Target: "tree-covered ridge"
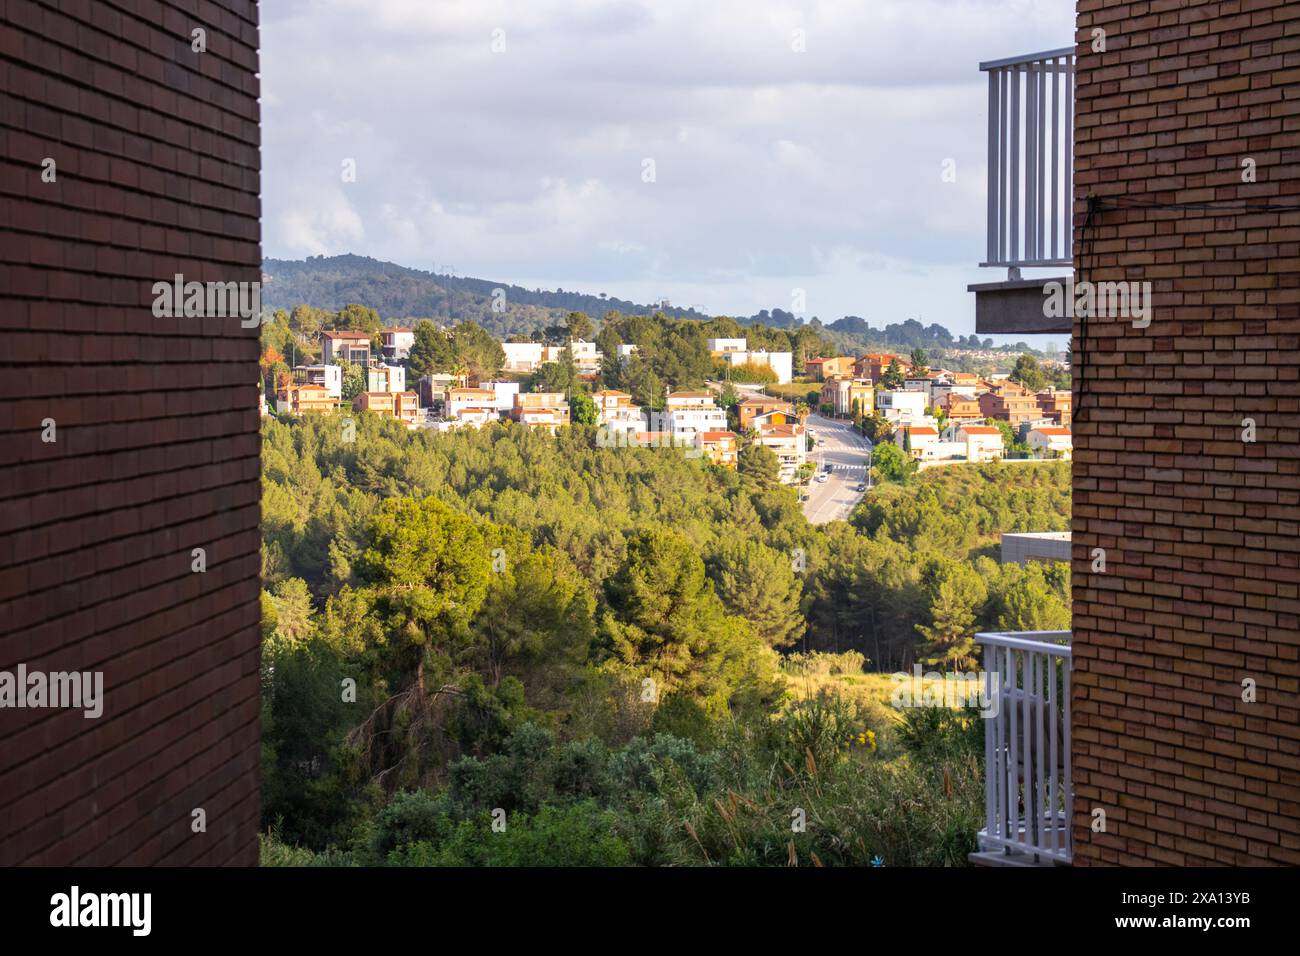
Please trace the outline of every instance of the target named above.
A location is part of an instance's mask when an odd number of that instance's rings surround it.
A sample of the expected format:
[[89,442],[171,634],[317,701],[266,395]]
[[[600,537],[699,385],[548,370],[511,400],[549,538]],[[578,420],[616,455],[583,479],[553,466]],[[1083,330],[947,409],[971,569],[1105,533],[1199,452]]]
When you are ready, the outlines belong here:
[[[563,861],[610,862],[776,862],[792,850],[774,837],[789,826],[788,792],[820,818],[817,832],[792,844],[799,859],[864,863],[880,852],[899,862],[959,862],[978,816],[979,774],[961,722],[935,734],[953,752],[935,762],[924,734],[908,745],[888,707],[800,692],[796,650],[848,652],[852,671],[905,669],[918,659],[969,667],[969,636],[976,628],[1049,629],[1068,619],[1067,568],[1003,566],[978,554],[1009,507],[1057,521],[1069,468],[1044,464],[1014,484],[996,470],[960,467],[923,475],[908,489],[882,488],[882,508],[821,529],[804,520],[793,491],[670,449],[600,447],[593,428],[568,428],[553,436],[509,424],[447,434],[411,432],[380,416],[360,415],[351,442],[334,416],[307,415],[263,424],[265,821],[287,843],[364,862],[418,863]],[[879,820],[892,788],[922,800],[924,820]],[[490,814],[503,807],[510,815],[510,837],[496,842]],[[850,847],[851,833],[876,834]],[[277,840],[267,852],[293,855]]]
[[[563,324],[568,313],[579,312],[601,321],[610,311],[624,316],[645,316],[660,312],[672,318],[705,321],[712,318],[693,309],[633,302],[614,297],[561,290],[530,289],[507,283],[416,269],[352,254],[296,260],[265,259],[261,270],[268,277],[261,294],[265,309],[290,311],[299,306],[336,313],[353,303],[366,303],[386,324],[413,325],[422,318],[446,327],[472,321],[499,339],[538,335]],[[876,328],[857,315],[833,320],[802,316],[776,308],[734,318],[737,334],[744,335],[757,326],[794,334],[804,327],[822,340],[822,349],[807,356],[926,349],[942,354],[953,349],[993,349],[992,341],[952,334],[944,325],[908,319]],[[1013,355],[1034,351],[1021,343],[999,349]]]

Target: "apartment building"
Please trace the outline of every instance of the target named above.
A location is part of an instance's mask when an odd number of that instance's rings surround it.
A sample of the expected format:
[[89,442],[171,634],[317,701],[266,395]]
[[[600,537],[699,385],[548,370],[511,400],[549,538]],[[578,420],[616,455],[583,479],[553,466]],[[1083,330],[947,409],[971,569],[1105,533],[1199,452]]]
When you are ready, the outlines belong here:
[[751,396],[738,403],[737,410],[739,425],[742,431],[752,428],[756,417],[763,416],[774,412],[787,414],[793,418],[794,412],[792,404],[788,401],[772,397],[762,396]]
[[371,358],[371,338],[367,333],[347,330],[332,330],[320,332],[321,360],[322,364],[335,364],[341,361],[346,361],[353,364],[368,365]]
[[410,351],[414,344],[414,330],[409,327],[385,327],[381,332],[382,356],[387,361],[403,361],[409,358]]
[[956,392],[952,392],[938,400],[936,407],[944,412],[949,422],[958,423],[983,421],[985,417],[982,412],[979,402],[973,398],[968,398]]
[[726,412],[715,404],[712,393],[707,391],[679,391],[668,394],[662,415],[663,429],[675,435],[685,435],[707,431],[727,431]]
[[1005,421],[1015,425],[1038,418],[1040,413],[1037,397],[1033,392],[1015,383],[1004,382],[978,396],[982,417]]
[[1072,393],[1068,390],[1063,390],[1051,387],[1043,391],[1039,392],[1036,397],[1037,403],[1043,416],[1053,421],[1059,426],[1068,428],[1071,423],[1073,402]]
[[788,484],[797,482],[799,469],[806,462],[806,436],[804,426],[797,424],[773,424],[760,426],[757,444],[770,449],[775,453],[780,464],[780,482]]
[[[1174,4],[1079,0],[1075,47],[983,63],[989,82],[990,214],[985,264],[1011,274],[975,286],[977,333],[1073,335],[1072,631],[1054,635],[979,635],[987,665],[1011,659],[1016,669],[999,671],[1008,694],[1036,693],[1021,683],[1026,672],[1068,675],[1067,694],[1045,700],[1054,723],[1034,723],[1031,729],[1068,756],[1072,778],[1015,744],[988,749],[988,820],[979,842],[998,861],[1108,865],[1300,865],[1296,770],[1296,513],[1300,503],[1300,445],[1295,438],[1294,384],[1300,376],[1299,222],[1300,166],[1293,161],[1300,43],[1294,2],[1189,0]],[[1073,112],[1048,108],[1030,148],[1063,141],[1056,179],[1072,184],[1059,207],[1046,192],[1027,208],[1030,225],[1015,236],[1005,230],[1007,203],[1026,194],[1025,172],[999,164],[1013,135],[1024,140],[1028,128],[1004,111],[1013,82],[1050,90],[1072,98]],[[1125,283],[1149,296],[1145,316],[1110,310],[1070,315],[1044,308],[1053,282]],[[1018,768],[1021,780],[1046,779],[1056,791],[1024,785],[1019,805],[1004,800]],[[1058,270],[1049,278],[1022,275],[1030,265]],[[990,744],[1006,723],[988,721]]]
[[824,382],[821,392],[821,404],[832,408],[836,416],[852,416],[856,414],[870,414],[873,407],[874,388],[869,380],[846,377],[831,377]]

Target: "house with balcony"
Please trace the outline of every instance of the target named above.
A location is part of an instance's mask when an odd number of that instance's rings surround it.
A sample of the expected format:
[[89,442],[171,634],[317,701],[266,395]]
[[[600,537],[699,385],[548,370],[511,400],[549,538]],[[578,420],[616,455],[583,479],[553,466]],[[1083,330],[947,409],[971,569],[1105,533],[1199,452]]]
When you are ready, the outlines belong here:
[[410,351],[414,344],[414,330],[411,328],[394,326],[381,329],[382,355],[385,360],[390,362],[403,361],[409,358]]
[[338,365],[325,365],[295,366],[292,372],[293,383],[317,385],[323,387],[331,398],[336,401],[341,401],[342,395],[342,382],[343,368]]
[[510,416],[517,423],[533,428],[541,428],[554,433],[559,427],[570,424],[570,413],[568,403],[563,393],[549,393],[532,392],[516,394]]
[[874,389],[870,381],[866,379],[836,376],[829,378],[824,382],[821,392],[821,405],[830,406],[836,416],[847,417],[857,414],[870,414],[873,407]]
[[1050,419],[1059,426],[1068,428],[1071,424],[1073,403],[1073,397],[1070,391],[1051,387],[1037,394],[1037,401],[1043,417]]
[[911,362],[908,357],[889,353],[871,353],[860,356],[855,360],[853,374],[855,378],[869,379],[878,388],[885,371],[893,362],[897,362],[905,375],[911,368]]
[[943,411],[946,415],[948,421],[955,424],[981,422],[985,419],[979,403],[976,399],[967,397],[955,392],[951,392],[937,401],[936,408]]
[[500,411],[496,406],[496,393],[493,389],[475,387],[471,388],[451,388],[447,390],[443,413],[445,418],[455,421],[465,420],[467,413],[473,413],[470,417],[476,422],[486,414],[493,418],[500,418]]
[[618,390],[607,389],[592,393],[592,398],[597,410],[597,424],[611,433],[634,433],[645,429],[645,416],[643,410],[633,403],[631,394]]
[[1015,426],[1021,423],[1039,418],[1041,413],[1035,393],[1013,382],[1005,381],[979,396],[979,404],[983,418],[1005,421]]
[[327,330],[320,333],[321,358],[322,364],[329,365],[343,361],[364,366],[369,365],[371,358],[371,336],[363,332],[347,330]]
[[780,466],[779,479],[782,483],[793,484],[797,482],[799,470],[807,459],[805,426],[796,423],[764,425],[760,427],[757,444],[770,449],[776,454]]
[[902,424],[934,424],[927,416],[927,399],[924,393],[899,390],[880,390],[875,393],[876,410],[882,417],[895,426]]
[[679,391],[669,393],[661,416],[662,430],[681,436],[707,431],[728,431],[725,411],[716,404],[712,393],[707,391]]
[[792,420],[794,413],[793,405],[787,400],[761,395],[753,395],[738,403],[737,410],[739,425],[742,431],[755,427],[755,419],[773,413],[787,414]]

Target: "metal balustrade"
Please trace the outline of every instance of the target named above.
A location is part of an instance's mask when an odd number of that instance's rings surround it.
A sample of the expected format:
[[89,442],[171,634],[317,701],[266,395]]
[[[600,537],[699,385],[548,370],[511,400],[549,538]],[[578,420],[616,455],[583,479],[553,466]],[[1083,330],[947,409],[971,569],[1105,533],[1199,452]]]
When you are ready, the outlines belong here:
[[1073,147],[1075,48],[1069,48],[981,63],[980,69],[989,75],[987,258],[981,265],[1014,270],[1024,267],[1055,267],[1072,265]]
[[1070,820],[1072,789],[1070,747],[1070,707],[1071,631],[978,633],[975,640],[983,647],[986,699],[997,702],[996,713],[985,718],[986,827],[978,836],[980,850],[1024,855],[1039,863],[1070,863],[1072,855]]

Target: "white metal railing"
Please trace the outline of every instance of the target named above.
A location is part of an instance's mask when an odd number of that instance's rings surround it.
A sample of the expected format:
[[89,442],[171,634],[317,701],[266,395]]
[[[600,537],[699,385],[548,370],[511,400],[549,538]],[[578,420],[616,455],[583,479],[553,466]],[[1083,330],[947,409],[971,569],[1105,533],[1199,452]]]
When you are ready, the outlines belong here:
[[979,834],[980,849],[1030,854],[1041,862],[1070,863],[1072,856],[1070,820],[1072,789],[1070,746],[1070,707],[1071,631],[978,633],[975,640],[983,647],[987,700],[997,702],[996,713],[986,718],[986,829]]
[[980,69],[989,75],[987,258],[981,265],[1006,268],[1071,266],[1072,260],[1074,77],[1075,52],[1073,46],[1056,50],[981,63]]

